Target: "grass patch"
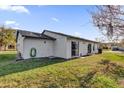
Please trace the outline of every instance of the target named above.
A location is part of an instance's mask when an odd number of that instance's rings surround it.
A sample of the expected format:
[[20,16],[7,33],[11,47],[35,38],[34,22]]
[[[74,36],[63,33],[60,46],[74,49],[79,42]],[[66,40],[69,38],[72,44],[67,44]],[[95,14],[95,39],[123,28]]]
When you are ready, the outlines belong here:
[[[15,53],[10,53],[12,52],[8,53],[1,53],[0,56],[0,87],[120,87],[119,83],[117,82],[121,79],[122,80],[124,79],[123,74],[124,70],[123,65],[124,67],[124,55],[122,54],[118,54],[105,52],[102,54],[95,55],[86,57],[84,58],[80,58],[66,61],[62,59],[55,59],[51,60],[47,59],[36,59],[17,62],[12,61],[15,60]],[[110,60],[108,62],[104,61],[106,60]],[[105,74],[105,70],[109,72],[107,72]],[[111,65],[114,64],[116,65]],[[124,86],[120,86],[123,87],[124,87]]]
[[0,51],[0,67],[4,65],[10,64],[13,63],[16,58],[16,51]]
[[96,75],[93,79],[92,77],[90,84],[91,82],[90,86],[91,84],[91,87],[100,88],[98,87],[103,88],[114,88],[119,87],[117,81],[114,79],[108,76],[104,75]]
[[106,52],[108,53],[104,53],[101,55],[102,57],[111,61],[115,61],[124,62],[124,54],[114,53],[110,53]]
[[3,62],[7,61],[11,61],[15,59],[16,55],[16,51],[3,51],[5,52],[1,51],[0,52],[0,63]]
[[47,59],[43,58],[45,59],[34,59],[26,61],[18,62],[14,62],[10,64],[6,65],[0,67],[0,76],[7,75],[8,74],[20,72],[28,70],[33,69],[40,67],[51,65],[55,63],[56,63],[60,62],[58,63],[63,62],[65,61],[61,59],[62,60],[58,59],[50,60],[46,58]]

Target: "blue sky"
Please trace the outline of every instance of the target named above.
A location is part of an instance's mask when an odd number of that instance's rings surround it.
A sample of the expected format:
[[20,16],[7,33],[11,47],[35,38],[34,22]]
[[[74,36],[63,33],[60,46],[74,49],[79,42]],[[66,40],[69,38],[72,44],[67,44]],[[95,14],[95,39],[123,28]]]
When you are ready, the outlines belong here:
[[80,6],[79,5],[71,6],[49,6],[45,5],[37,6],[32,5],[30,6],[0,6],[0,22],[1,26],[3,24],[8,26],[11,27],[27,30],[37,32],[41,32],[45,29],[51,30],[53,31],[60,32],[72,35],[78,36],[89,39],[94,40],[95,40],[96,37],[100,37],[101,34],[99,32],[97,28],[93,26],[91,16],[88,11],[92,11],[93,8],[94,10],[94,6],[88,6],[84,5]]

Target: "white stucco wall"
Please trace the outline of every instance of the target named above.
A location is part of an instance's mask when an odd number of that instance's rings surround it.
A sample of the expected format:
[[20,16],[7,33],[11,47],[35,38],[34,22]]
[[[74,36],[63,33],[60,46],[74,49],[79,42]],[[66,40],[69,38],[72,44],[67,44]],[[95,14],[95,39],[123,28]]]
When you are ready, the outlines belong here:
[[98,53],[99,44],[97,44],[99,43],[95,44],[95,53]]
[[79,54],[80,56],[83,55],[81,56],[87,55],[88,49],[87,51],[88,42],[84,41],[80,41],[79,46]]
[[55,57],[67,58],[67,37],[60,35],[49,32],[48,33],[47,31],[43,33],[51,37],[56,38],[54,45],[54,50],[53,48],[54,53],[53,51]]
[[67,42],[67,59],[72,58],[71,53],[71,43],[72,41],[79,42],[79,57],[80,55],[84,56],[82,55],[87,55],[87,47],[88,43],[84,41],[75,39],[68,39]]
[[19,32],[19,34],[17,40],[16,47],[18,52],[20,52],[22,57],[23,57],[23,53],[24,55],[23,50],[24,52],[23,47],[23,43],[24,37],[21,36]]
[[[87,47],[89,43],[90,45],[91,43],[91,54],[99,53],[98,52],[98,45],[100,44],[92,42],[87,42]],[[93,47],[94,45],[94,49],[93,51]]]
[[[79,42],[79,56],[80,56],[83,55],[81,56],[87,55],[88,51],[88,44],[91,44],[92,48],[90,49],[92,49],[91,54],[98,53],[98,49],[97,46],[98,44],[97,43],[89,42],[81,40],[75,39],[67,39],[67,43],[66,48],[67,46],[67,52],[66,50],[67,54],[67,59],[72,58],[71,53],[71,42],[74,41]],[[95,43],[95,49],[93,52],[93,46]]]
[[[72,58],[71,53],[71,42],[74,41],[79,42],[79,57],[80,55],[84,56],[82,55],[87,55],[88,50],[87,49],[88,44],[92,44],[92,52],[90,53],[97,53],[98,51],[98,45],[97,43],[89,42],[82,40],[70,38],[68,38],[65,36],[60,35],[50,32],[45,32],[43,33],[51,37],[56,38],[56,40],[55,41],[51,40],[42,39],[28,38],[21,37],[20,33],[19,35],[17,45],[17,50],[21,52],[23,58],[26,59],[30,58],[30,52],[31,48],[36,48],[37,52],[36,58],[37,57],[47,57],[52,56],[59,57],[67,59]],[[93,46],[95,43],[95,49],[93,52]],[[46,43],[43,42],[46,41]]]
[[[36,48],[37,52],[36,58],[37,57],[45,57],[54,56],[53,53],[53,47],[54,41],[50,40],[42,39],[26,38],[25,38],[23,42],[24,42],[23,48],[24,46],[24,51],[23,58],[26,59],[30,58],[30,52],[31,48]],[[44,43],[45,40],[46,43]]]

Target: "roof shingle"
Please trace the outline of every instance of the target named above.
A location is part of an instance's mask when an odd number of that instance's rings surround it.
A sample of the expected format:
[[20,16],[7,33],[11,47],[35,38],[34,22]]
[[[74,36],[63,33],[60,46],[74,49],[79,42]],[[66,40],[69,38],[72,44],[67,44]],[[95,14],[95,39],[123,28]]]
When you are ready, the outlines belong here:
[[86,39],[74,36],[61,33],[48,30],[44,30],[43,33],[46,31],[49,32],[54,33],[59,35],[66,36],[68,38],[72,38],[82,40],[90,42],[99,43],[99,42]]
[[23,37],[34,38],[43,39],[56,40],[55,38],[45,35],[41,33],[32,32],[23,30],[17,30],[17,33],[20,33]]

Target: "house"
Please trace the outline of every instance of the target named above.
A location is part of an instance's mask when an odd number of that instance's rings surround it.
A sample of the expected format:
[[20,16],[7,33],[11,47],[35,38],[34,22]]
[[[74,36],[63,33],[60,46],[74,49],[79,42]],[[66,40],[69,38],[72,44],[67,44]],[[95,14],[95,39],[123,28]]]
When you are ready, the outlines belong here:
[[12,51],[10,50],[15,51],[16,49],[16,45],[11,43],[6,46],[6,47],[1,44],[0,45],[0,51]]
[[113,45],[114,47],[115,45],[115,44],[111,42],[106,42],[108,43],[101,43],[100,45],[102,49],[111,49]]
[[123,42],[116,42],[118,43],[113,42],[110,42],[106,43],[101,43],[100,46],[102,49],[107,49],[118,50],[122,51],[120,50],[124,51],[124,46]]
[[45,57],[57,57],[66,59],[70,59],[70,58],[83,56],[93,54],[98,53],[99,43],[99,42],[94,41],[85,39],[83,38],[73,36],[65,34],[52,31],[46,30],[45,30],[41,33],[30,32],[28,31],[21,30],[17,30],[17,35],[16,39],[17,45],[17,50],[19,54],[20,57],[24,59],[32,58]]

